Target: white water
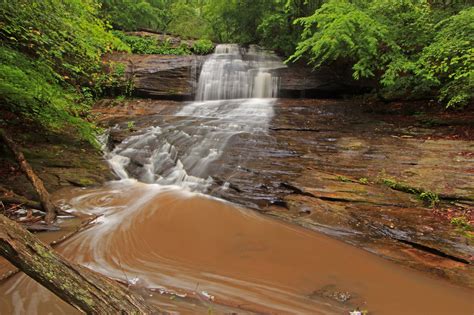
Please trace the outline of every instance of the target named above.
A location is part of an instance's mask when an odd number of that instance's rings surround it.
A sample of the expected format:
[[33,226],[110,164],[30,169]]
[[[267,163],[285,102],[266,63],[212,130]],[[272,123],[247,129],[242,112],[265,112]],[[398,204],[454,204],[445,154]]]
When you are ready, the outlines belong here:
[[278,90],[279,78],[273,75],[274,70],[284,67],[280,59],[273,54],[260,49],[256,46],[252,46],[247,50],[235,45],[228,44],[218,46],[214,55],[209,58],[203,66],[198,85],[197,100],[215,100],[245,98],[271,98],[277,96]]
[[196,101],[188,104],[174,115],[180,118],[175,120],[170,124],[164,124],[143,130],[126,139],[108,154],[108,160],[116,175],[122,179],[133,177],[143,182],[165,185],[178,185],[194,191],[205,191],[213,181],[207,174],[210,164],[220,156],[232,136],[241,133],[265,133],[273,114],[273,103],[278,91],[278,79],[271,71],[285,66],[275,55],[255,47],[246,50],[234,45],[217,45],[216,52],[204,64],[199,80]]

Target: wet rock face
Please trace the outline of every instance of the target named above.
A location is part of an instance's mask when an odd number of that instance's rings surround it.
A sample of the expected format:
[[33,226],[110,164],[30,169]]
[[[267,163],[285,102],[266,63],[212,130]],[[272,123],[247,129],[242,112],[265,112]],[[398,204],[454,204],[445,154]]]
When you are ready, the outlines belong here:
[[375,83],[371,80],[359,80],[357,81],[352,78],[352,68],[343,65],[339,65],[323,67],[314,70],[299,61],[298,63],[287,63],[288,67],[277,71],[281,79],[280,93],[281,97],[334,97],[346,95],[354,95],[366,93],[375,88]]
[[[249,207],[278,218],[318,231],[368,250],[379,255],[415,268],[429,271],[464,285],[474,287],[474,270],[472,266],[474,251],[471,240],[450,224],[451,218],[461,215],[474,222],[474,184],[472,177],[474,166],[474,124],[474,111],[465,111],[461,113],[437,112],[431,113],[429,107],[424,108],[419,104],[383,104],[372,106],[351,101],[281,99],[274,106],[275,114],[266,133],[240,133],[229,139],[223,154],[211,164],[209,171],[214,183],[208,193]],[[137,116],[135,126],[139,128],[167,123],[174,118],[178,123],[181,118],[172,115],[182,107],[177,103],[169,104],[154,101],[162,105],[152,106],[156,116]],[[421,200],[419,190],[438,193],[440,200],[433,208],[428,200]],[[392,189],[386,180],[401,183],[419,192],[409,192]],[[138,104],[128,104],[129,115],[142,112]],[[124,136],[117,133],[118,140]]]
[[126,64],[126,75],[133,80],[133,93],[138,96],[156,98],[190,100],[194,98],[198,77],[202,63],[206,57],[200,56],[150,55],[113,54],[107,58],[109,61],[122,63]]
[[[133,80],[133,93],[138,96],[162,99],[193,100],[195,95],[201,67],[207,56],[201,56],[143,55],[115,53],[107,57],[108,61],[123,63],[127,65],[126,75]],[[283,97],[334,97],[352,94],[360,94],[370,91],[374,85],[372,81],[366,80],[356,81],[352,79],[352,72],[350,68],[344,67],[323,67],[314,71],[310,68],[300,63],[289,63],[287,67],[275,71],[280,78],[280,90],[279,94]]]
[[[113,178],[107,164],[99,150],[67,133],[58,134],[26,128],[9,132],[16,132],[15,140],[21,148],[27,160],[38,175],[42,179],[47,190],[51,193],[65,187],[74,186],[82,187],[99,185]],[[6,187],[18,194],[32,200],[39,200],[37,195],[30,183],[20,170],[10,151],[0,145],[0,185]]]
[[[313,100],[280,100],[275,109],[275,115],[266,136],[242,134],[232,139],[212,175],[219,180],[212,191],[217,196],[243,204],[268,214],[327,234],[367,249],[390,259],[444,276],[469,286],[474,286],[474,271],[472,267],[474,248],[470,240],[456,231],[444,214],[454,212],[472,219],[474,204],[474,183],[471,178],[474,163],[467,153],[473,151],[472,124],[466,124],[466,118],[440,117],[447,123],[437,127],[427,126],[424,122],[429,113],[422,119],[416,115],[407,115],[392,105],[374,108],[352,102]],[[399,182],[407,186],[437,193],[441,200],[434,208],[417,194],[394,190],[384,183],[384,178]],[[224,187],[218,183],[228,183]]]

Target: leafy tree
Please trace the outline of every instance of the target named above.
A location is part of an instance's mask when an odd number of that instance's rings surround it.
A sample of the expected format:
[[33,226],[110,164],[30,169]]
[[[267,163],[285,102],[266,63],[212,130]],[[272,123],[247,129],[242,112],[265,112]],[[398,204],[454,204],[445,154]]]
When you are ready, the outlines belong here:
[[418,74],[434,86],[440,89],[440,99],[446,102],[448,106],[461,106],[474,99],[474,47],[473,43],[474,35],[474,8],[471,7],[461,11],[457,14],[439,22],[433,29],[435,34],[434,41],[424,48],[417,64],[418,70]]
[[115,28],[128,31],[138,30],[138,29],[142,28],[154,30],[164,30],[169,22],[170,18],[168,8],[171,2],[170,0],[100,0],[102,13],[106,19],[110,21]]
[[209,21],[213,21],[211,25],[214,37],[218,42],[231,42],[243,44],[258,43],[260,38],[257,30],[265,15],[275,9],[280,1],[268,0],[262,0],[258,1],[248,0],[216,0],[207,6],[205,15]]
[[192,53],[189,46],[183,43],[178,47],[172,47],[169,41],[159,41],[150,36],[141,36],[129,35],[124,33],[120,31],[113,31],[113,34],[119,38],[131,48],[131,52],[139,54],[158,54],[181,55],[188,55]]
[[282,1],[276,0],[274,10],[267,12],[257,29],[259,36],[259,43],[268,48],[276,51],[285,56],[290,56],[294,52],[302,30],[301,26],[292,22],[296,19],[312,15],[316,9],[320,7],[323,1],[311,0],[288,0]]
[[205,13],[209,5],[210,1],[200,0],[177,0],[172,3],[169,8],[170,16],[170,21],[166,29],[168,32],[189,38],[206,38],[208,39],[212,37],[212,32],[211,23],[214,23],[206,18]]
[[85,138],[92,139],[91,126],[79,118],[86,114],[90,93],[82,93],[82,85],[94,85],[91,81],[93,74],[101,71],[101,54],[114,49],[128,49],[123,43],[107,31],[105,23],[98,16],[99,5],[92,0],[18,0],[16,1],[0,1],[0,36],[1,40],[0,51],[1,68],[0,75],[0,104],[8,110],[53,129],[70,124],[76,125]]
[[294,22],[303,27],[302,39],[297,46],[296,51],[288,60],[292,61],[304,58],[315,67],[338,60],[347,60],[352,64],[353,78],[376,77],[381,85],[380,92],[387,97],[425,96],[439,91],[440,99],[446,102],[448,106],[461,105],[472,100],[472,69],[473,8],[468,8],[458,13],[454,7],[441,11],[432,7],[426,0],[385,0],[363,1],[330,0],[308,17],[298,19]]
[[195,54],[204,55],[212,53],[214,50],[214,45],[212,42],[212,41],[205,39],[201,39],[194,42],[194,43],[191,49]]

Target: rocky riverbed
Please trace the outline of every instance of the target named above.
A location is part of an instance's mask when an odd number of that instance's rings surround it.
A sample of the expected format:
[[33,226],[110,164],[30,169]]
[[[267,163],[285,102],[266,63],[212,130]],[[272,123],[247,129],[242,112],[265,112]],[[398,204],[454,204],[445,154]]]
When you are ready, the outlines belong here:
[[[241,204],[265,214],[327,234],[397,262],[447,278],[456,283],[470,287],[474,286],[472,230],[474,203],[474,114],[469,110],[461,112],[444,112],[431,106],[417,103],[365,104],[352,100],[338,100],[280,99],[275,106],[275,114],[266,133],[252,134],[240,133],[230,139],[224,152],[212,165],[210,173],[214,181],[207,193]],[[70,136],[24,130],[15,139],[23,147],[27,158],[51,192],[67,186],[96,186],[113,177],[100,152]],[[105,128],[110,128],[109,150],[127,137],[146,127],[181,120],[174,115],[185,105],[181,102],[139,99],[121,100],[110,99],[99,102],[94,110],[97,122]],[[31,199],[37,198],[31,187],[6,151],[2,161],[2,185]]]
[[[418,103],[366,104],[357,101],[280,99],[275,106],[275,114],[267,133],[257,135],[242,133],[231,137],[224,153],[213,163],[210,173],[214,181],[209,193],[279,218],[332,236],[394,261],[450,279],[454,282],[470,287],[474,286],[472,233],[466,225],[454,224],[460,220],[472,226],[474,201],[474,140],[473,115],[471,111],[461,112],[441,112],[431,106]],[[118,104],[112,99],[98,104],[95,111],[104,126],[113,127],[109,141],[110,148],[141,128],[181,119],[173,115],[182,107],[182,103],[169,101],[131,100]]]

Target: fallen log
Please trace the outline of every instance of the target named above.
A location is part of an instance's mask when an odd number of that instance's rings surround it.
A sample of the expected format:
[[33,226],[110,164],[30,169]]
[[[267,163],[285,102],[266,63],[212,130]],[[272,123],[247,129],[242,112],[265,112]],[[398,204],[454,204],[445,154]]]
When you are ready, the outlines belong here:
[[0,129],[0,137],[5,144],[13,154],[22,171],[26,176],[30,182],[33,186],[39,197],[41,205],[46,213],[45,220],[47,224],[51,224],[54,220],[56,216],[58,210],[56,206],[51,202],[50,196],[47,190],[46,190],[42,181],[36,174],[25,158],[19,147],[17,145],[11,138],[5,130]]
[[7,204],[20,204],[33,209],[41,210],[43,209],[40,203],[36,201],[31,200],[17,194],[1,186],[0,187],[0,201],[1,201]]
[[158,312],[146,304],[142,298],[134,295],[126,288],[112,280],[105,277],[86,268],[70,262],[58,254],[50,247],[42,243],[33,235],[11,220],[0,214],[0,254],[11,263],[65,301],[80,310],[88,314],[152,314]]

